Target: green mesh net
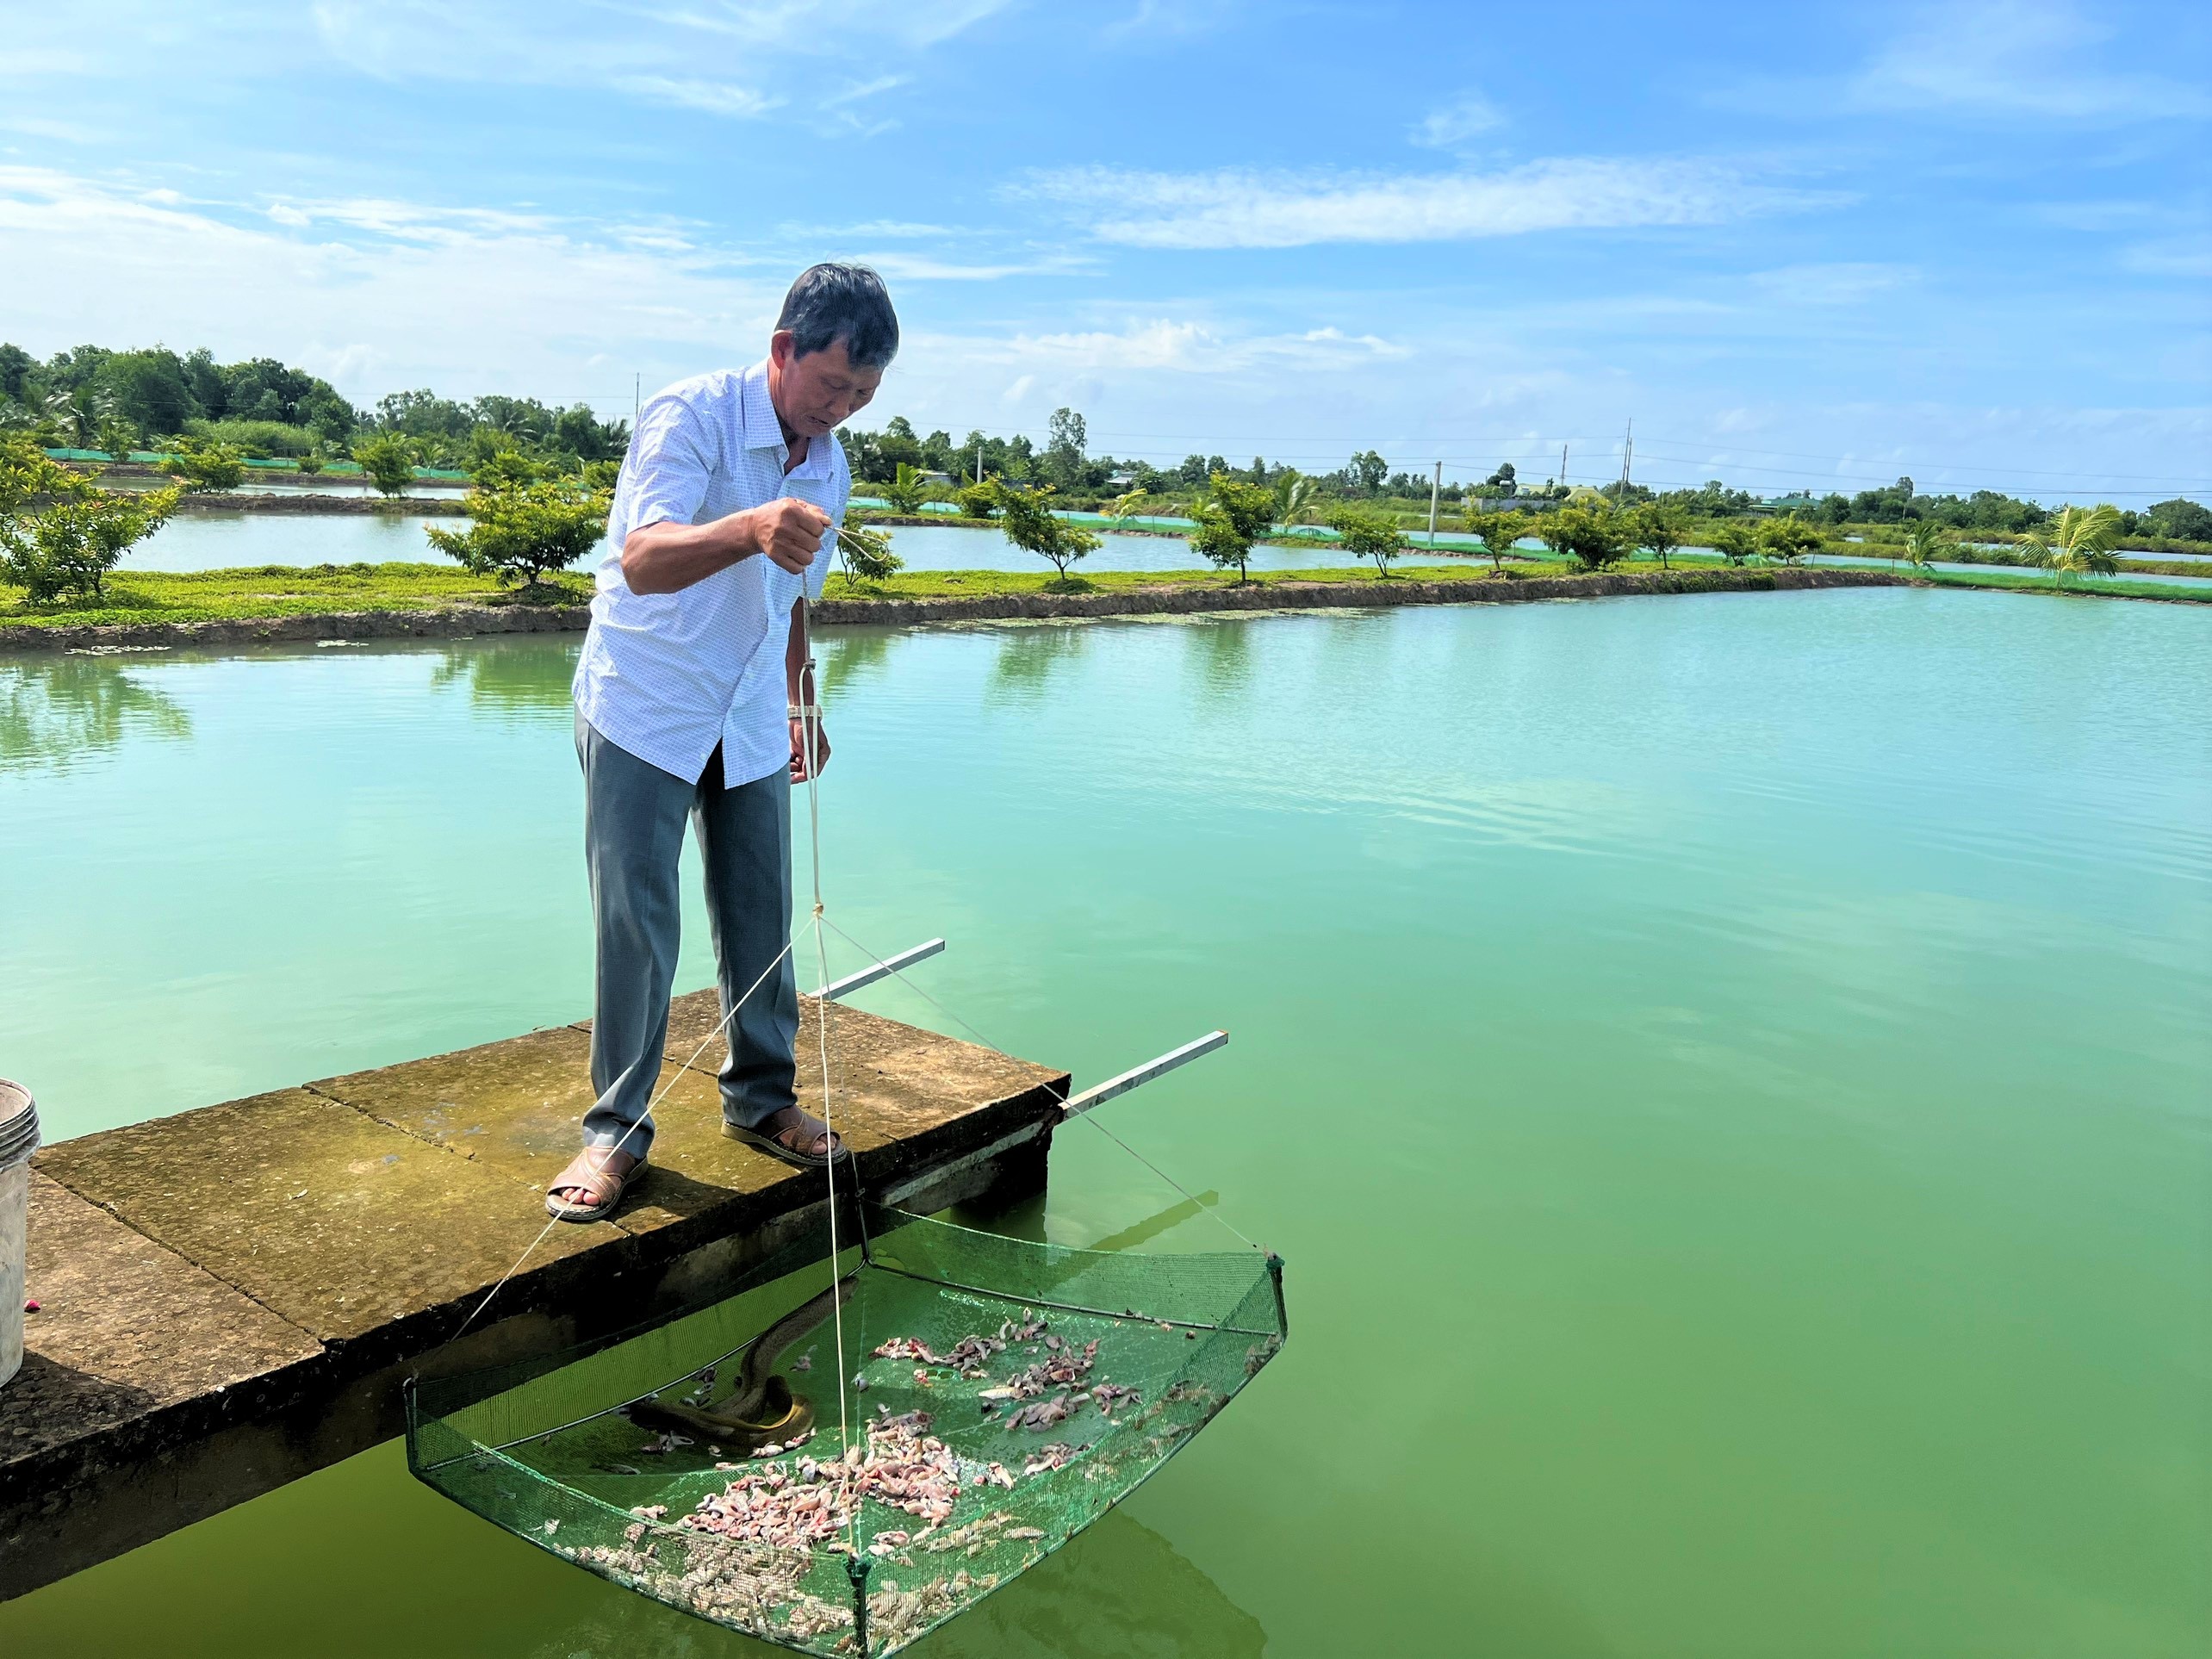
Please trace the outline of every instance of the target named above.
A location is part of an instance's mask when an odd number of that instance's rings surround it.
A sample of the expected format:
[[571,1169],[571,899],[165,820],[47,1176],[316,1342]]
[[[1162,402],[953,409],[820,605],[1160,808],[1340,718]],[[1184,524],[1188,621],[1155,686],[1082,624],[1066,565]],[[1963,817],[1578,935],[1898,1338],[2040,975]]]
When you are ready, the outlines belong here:
[[[420,1382],[409,1389],[408,1457],[416,1476],[503,1529],[643,1594],[768,1642],[820,1654],[891,1654],[966,1609],[1061,1545],[1167,1461],[1274,1356],[1287,1334],[1277,1258],[1258,1254],[1140,1256],[1039,1245],[863,1205],[867,1247],[842,1256],[844,1353],[836,1351],[826,1241],[802,1240],[709,1306],[643,1334],[530,1367]],[[741,1447],[719,1445],[654,1406],[717,1414],[767,1372],[789,1384],[792,1434]],[[774,1327],[780,1354],[749,1352]],[[848,1378],[842,1427],[836,1378]]]

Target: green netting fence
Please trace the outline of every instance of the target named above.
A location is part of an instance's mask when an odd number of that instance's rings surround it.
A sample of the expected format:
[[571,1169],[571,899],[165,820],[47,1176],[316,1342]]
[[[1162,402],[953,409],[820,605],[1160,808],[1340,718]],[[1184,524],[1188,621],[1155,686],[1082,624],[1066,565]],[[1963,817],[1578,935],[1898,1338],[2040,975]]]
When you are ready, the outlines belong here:
[[[730,1396],[757,1335],[831,1284],[826,1236],[806,1238],[728,1286],[721,1300],[642,1334],[515,1368],[411,1385],[407,1456],[416,1476],[506,1531],[642,1594],[768,1642],[819,1655],[892,1654],[956,1615],[1055,1550],[1175,1455],[1277,1353],[1287,1334],[1279,1258],[1258,1253],[1154,1256],[1085,1251],[1002,1237],[872,1206],[858,1206],[867,1248],[844,1252],[843,1353],[829,1313],[769,1358],[816,1418],[805,1439],[738,1450],[631,1422],[625,1407],[647,1398],[711,1412]],[[850,1429],[840,1426],[836,1376],[847,1376]]]

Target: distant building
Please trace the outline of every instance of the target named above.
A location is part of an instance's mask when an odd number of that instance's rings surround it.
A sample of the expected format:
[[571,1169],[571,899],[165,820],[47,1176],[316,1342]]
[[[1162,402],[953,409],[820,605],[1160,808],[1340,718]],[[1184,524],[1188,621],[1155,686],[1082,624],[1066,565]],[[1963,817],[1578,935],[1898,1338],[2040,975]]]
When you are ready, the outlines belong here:
[[1761,500],[1759,505],[1772,511],[1786,513],[1815,507],[1818,503],[1819,498],[1807,491],[1794,491],[1786,494]]

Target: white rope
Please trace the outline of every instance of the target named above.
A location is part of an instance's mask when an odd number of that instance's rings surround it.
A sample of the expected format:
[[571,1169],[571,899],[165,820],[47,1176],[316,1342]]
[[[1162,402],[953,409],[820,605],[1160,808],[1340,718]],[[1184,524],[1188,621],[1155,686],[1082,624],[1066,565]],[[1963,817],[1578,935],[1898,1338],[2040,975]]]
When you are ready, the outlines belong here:
[[[949,1020],[962,1028],[981,1045],[1000,1053],[1008,1053],[979,1029],[910,979],[902,969],[880,958],[834,923],[827,925],[861,953],[873,966],[886,972]],[[1104,1126],[1093,1111],[1081,1114],[1081,1121],[1090,1125],[1252,1249],[1264,1248],[1219,1212],[1218,1207],[1203,1205],[1186,1188]]]
[[[615,1142],[606,1147],[585,1184],[556,1182],[555,1186],[588,1185],[604,1175],[613,1153],[624,1148],[626,1141],[653,1121],[654,1110],[691,1066],[724,1030],[743,1005],[792,951],[799,935],[796,928],[783,948],[746,991],[734,1003],[718,1024],[652,1098],[637,1123],[631,1125]],[[566,1219],[556,1214],[488,1291],[441,1348],[458,1340],[556,1227]],[[584,1206],[563,1205],[568,1209],[581,1209]]]
[[[816,664],[811,654],[811,605],[802,593],[797,607],[806,648],[798,695],[810,833],[812,904],[811,912],[822,984],[829,985],[823,895],[818,775],[820,767],[821,694]],[[853,1469],[846,1351],[842,1320],[842,1297],[836,1289],[841,1250],[838,1235],[836,1171],[842,1146],[834,1129],[831,1075],[827,1050],[827,1033],[831,1004],[825,997],[817,1003],[817,1049],[820,1066],[832,1285],[833,1339],[836,1350],[842,1457],[848,1470]],[[857,1526],[860,1504],[848,1505],[848,1543],[854,1560],[860,1560]]]

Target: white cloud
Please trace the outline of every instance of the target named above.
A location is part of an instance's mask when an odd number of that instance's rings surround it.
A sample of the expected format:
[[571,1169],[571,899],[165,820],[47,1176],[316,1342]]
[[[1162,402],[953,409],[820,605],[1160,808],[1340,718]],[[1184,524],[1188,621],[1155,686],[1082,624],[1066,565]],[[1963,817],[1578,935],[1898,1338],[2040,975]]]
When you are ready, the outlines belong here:
[[1206,375],[1235,373],[1271,367],[1319,369],[1351,366],[1407,356],[1406,349],[1372,334],[1351,335],[1332,326],[1301,332],[1268,335],[1242,333],[1189,319],[1133,320],[1120,329],[1011,334],[1007,336],[932,336],[928,344],[939,361],[1014,364],[1057,376],[1101,371],[1169,372]]
[[1505,124],[1506,115],[1483,94],[1470,90],[1429,112],[1408,131],[1410,142],[1427,147],[1451,147]]
[[2212,236],[2201,235],[2159,239],[2136,244],[2122,251],[2122,264],[2127,270],[2147,275],[2212,278]]
[[1749,280],[1768,297],[1789,305],[1836,306],[1855,304],[1917,282],[1920,274],[1916,267],[1890,264],[1841,262],[1798,264],[1753,274]]
[[736,118],[758,118],[784,106],[786,99],[735,84],[652,74],[616,76],[611,83],[613,89],[646,100]]
[[1986,117],[2099,123],[2212,117],[2212,92],[2159,74],[2107,72],[2092,61],[2092,52],[2111,32],[2065,0],[1958,0],[1923,12],[1915,25],[1875,56],[1851,84],[1851,101],[1861,107],[1911,113],[1947,109]]
[[1235,171],[1196,174],[1135,172],[1097,167],[1041,173],[1015,192],[1059,202],[1090,217],[1092,233],[1105,240],[1141,246],[1183,248],[1285,247],[1324,243],[1389,243],[1463,239],[1575,228],[1707,225],[1760,213],[1811,206],[1832,198],[1753,183],[1739,167],[1710,160],[1563,158],[1540,161],[1501,172],[1430,175],[1292,175]]
[[552,396],[590,395],[594,388],[574,384],[574,364],[612,341],[638,364],[749,359],[769,329],[782,285],[730,275],[726,262],[705,252],[675,255],[632,247],[604,230],[500,210],[429,208],[388,201],[281,203],[271,210],[152,202],[142,193],[43,169],[0,166],[0,251],[39,248],[38,259],[0,256],[0,314],[25,344],[75,340],[88,317],[129,317],[134,338],[208,345],[222,355],[279,355],[331,376],[349,396],[374,396],[401,382],[468,392],[524,383]]
[[[422,79],[604,89],[628,97],[735,119],[753,120],[793,105],[787,90],[791,59],[842,56],[853,40],[866,40],[878,54],[913,54],[953,37],[1010,3],[1007,0],[730,0],[705,5],[608,5],[566,13],[521,0],[319,0],[311,13],[324,50],[362,73],[392,81]],[[906,84],[910,77],[891,73],[804,105],[831,117],[826,131],[874,133],[894,123],[861,121],[848,106]]]

